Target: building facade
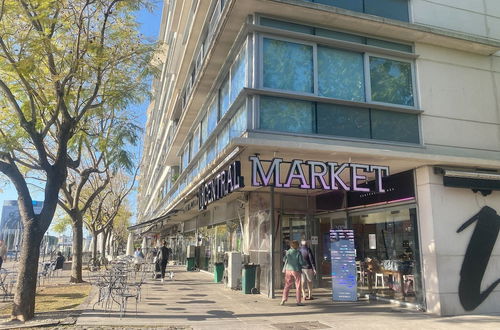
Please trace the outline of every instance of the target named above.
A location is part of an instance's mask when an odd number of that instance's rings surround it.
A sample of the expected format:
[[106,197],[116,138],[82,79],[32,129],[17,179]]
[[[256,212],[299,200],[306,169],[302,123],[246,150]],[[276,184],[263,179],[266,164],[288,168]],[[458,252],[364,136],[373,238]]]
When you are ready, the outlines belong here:
[[184,261],[188,246],[195,245],[197,267],[211,272],[227,251],[239,251],[247,262],[259,264],[259,291],[271,297],[282,287],[282,256],[291,240],[307,240],[314,251],[319,275],[316,285],[331,288],[330,229],[351,228],[355,236],[358,294],[402,302],[442,315],[497,312],[500,301],[499,271],[500,187],[500,6],[496,0],[473,1],[421,0],[250,0],[164,1],[160,39],[164,43],[156,61],[162,75],[152,83],[154,98],[149,108],[138,198],[139,224],[131,228],[138,237],[168,238],[178,261]]
[[[0,225],[0,239],[4,241],[7,247],[8,251],[13,251],[17,254],[21,246],[22,242],[22,235],[23,227],[22,223],[18,204],[17,200],[5,200],[2,209]],[[39,214],[43,207],[43,202],[39,201],[33,201],[33,206],[35,214]]]

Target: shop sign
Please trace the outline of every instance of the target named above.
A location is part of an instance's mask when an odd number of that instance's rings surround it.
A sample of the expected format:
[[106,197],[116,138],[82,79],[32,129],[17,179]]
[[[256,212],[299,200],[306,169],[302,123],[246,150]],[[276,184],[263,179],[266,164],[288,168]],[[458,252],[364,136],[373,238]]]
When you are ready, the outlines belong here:
[[[363,192],[376,192],[381,193],[385,192],[382,183],[382,178],[389,175],[389,167],[385,166],[348,163],[344,163],[313,161],[309,160],[305,161],[296,159],[290,162],[287,162],[280,158],[274,158],[271,160],[261,160],[256,156],[252,156],[248,158],[252,163],[252,171],[251,175],[252,185],[257,187],[264,186],[273,186],[277,188],[291,188],[294,181],[299,183],[298,188],[307,189],[339,190]],[[375,185],[373,189],[362,184],[367,180],[367,173],[374,173],[375,177]],[[345,172],[349,172],[350,185],[345,182],[340,176]],[[262,162],[271,163],[266,173],[262,166]],[[287,171],[285,180],[281,182],[281,174],[283,170]],[[306,168],[307,172],[303,170]]]
[[241,166],[239,161],[235,161],[233,164],[229,165],[228,169],[220,172],[212,179],[204,183],[199,187],[198,194],[198,202],[200,211],[206,208],[209,204],[226,196],[236,190],[244,187],[244,180],[241,174]]
[[357,301],[357,290],[356,263],[355,259],[356,253],[354,243],[354,235],[353,230],[342,229],[338,230],[334,229],[330,231],[331,256],[332,278],[332,291],[334,301]]

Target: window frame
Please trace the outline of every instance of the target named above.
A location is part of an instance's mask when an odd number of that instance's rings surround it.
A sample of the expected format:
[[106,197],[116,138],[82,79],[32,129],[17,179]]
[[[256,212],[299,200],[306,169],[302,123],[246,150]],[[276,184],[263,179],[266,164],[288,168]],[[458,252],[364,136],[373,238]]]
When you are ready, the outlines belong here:
[[[372,104],[385,105],[389,105],[406,109],[413,110],[420,110],[419,105],[417,93],[416,82],[416,78],[415,61],[410,60],[396,57],[394,56],[380,55],[376,53],[370,52],[364,52],[364,62],[365,84],[365,92],[366,102]],[[410,64],[411,76],[413,99],[413,106],[404,105],[400,104],[376,101],[372,100],[371,80],[370,67],[370,57],[376,57]]]
[[[317,80],[318,76],[317,71],[317,43],[286,37],[279,36],[265,33],[260,33],[258,37],[259,43],[258,59],[259,63],[259,75],[258,84],[259,88],[270,91],[279,92],[288,92],[293,93],[298,95],[311,96],[317,96]],[[276,40],[298,44],[310,46],[313,48],[312,58],[313,70],[312,82],[313,84],[313,92],[311,93],[298,91],[279,89],[267,87],[264,86],[264,37],[272,40]]]
[[[363,64],[365,95],[365,99],[363,102],[353,101],[354,102],[376,105],[387,106],[409,110],[420,110],[419,105],[418,89],[416,85],[417,81],[416,75],[415,60],[382,54],[372,51],[364,51],[360,52],[339,46],[324,45],[319,42],[305,41],[298,39],[289,37],[285,37],[268,33],[258,33],[259,47],[257,59],[257,63],[259,67],[258,71],[258,88],[267,91],[279,93],[288,93],[301,96],[326,98],[328,99],[345,101],[341,99],[329,97],[319,95],[318,66],[318,46],[358,53],[363,56]],[[313,92],[311,93],[265,87],[264,84],[264,38],[306,45],[313,47]],[[373,101],[371,95],[371,80],[369,62],[370,56],[382,58],[406,63],[410,63],[413,99],[413,106],[377,101]]]

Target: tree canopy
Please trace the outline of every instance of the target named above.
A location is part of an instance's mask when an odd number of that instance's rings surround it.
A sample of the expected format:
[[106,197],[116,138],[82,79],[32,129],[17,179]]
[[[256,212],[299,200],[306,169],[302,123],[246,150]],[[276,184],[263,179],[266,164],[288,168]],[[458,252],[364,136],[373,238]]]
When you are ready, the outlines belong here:
[[[10,180],[18,192],[18,202],[24,229],[19,272],[12,313],[14,318],[25,320],[34,317],[34,308],[37,266],[41,239],[51,223],[57,206],[59,192],[66,180],[69,169],[77,169],[81,162],[81,149],[79,142],[91,127],[96,127],[95,118],[114,110],[126,109],[130,104],[139,102],[148,95],[149,86],[146,77],[151,73],[149,63],[155,45],[148,43],[138,31],[138,25],[133,14],[139,9],[149,5],[149,0],[0,0],[0,172]],[[34,213],[28,176],[43,181],[44,205],[39,215]]]

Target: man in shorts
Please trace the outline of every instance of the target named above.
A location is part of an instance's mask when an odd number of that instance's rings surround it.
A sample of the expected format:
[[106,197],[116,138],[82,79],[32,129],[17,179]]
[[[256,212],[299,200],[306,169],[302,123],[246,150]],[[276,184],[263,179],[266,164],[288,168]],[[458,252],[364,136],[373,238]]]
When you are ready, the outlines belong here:
[[[305,300],[313,300],[312,293],[313,284],[312,282],[315,275],[316,277],[316,270],[315,259],[311,249],[307,246],[307,242],[304,240],[302,240],[301,243],[300,251],[302,255],[304,262],[302,269],[302,296],[305,297]],[[307,283],[308,296],[305,295],[305,287]]]

